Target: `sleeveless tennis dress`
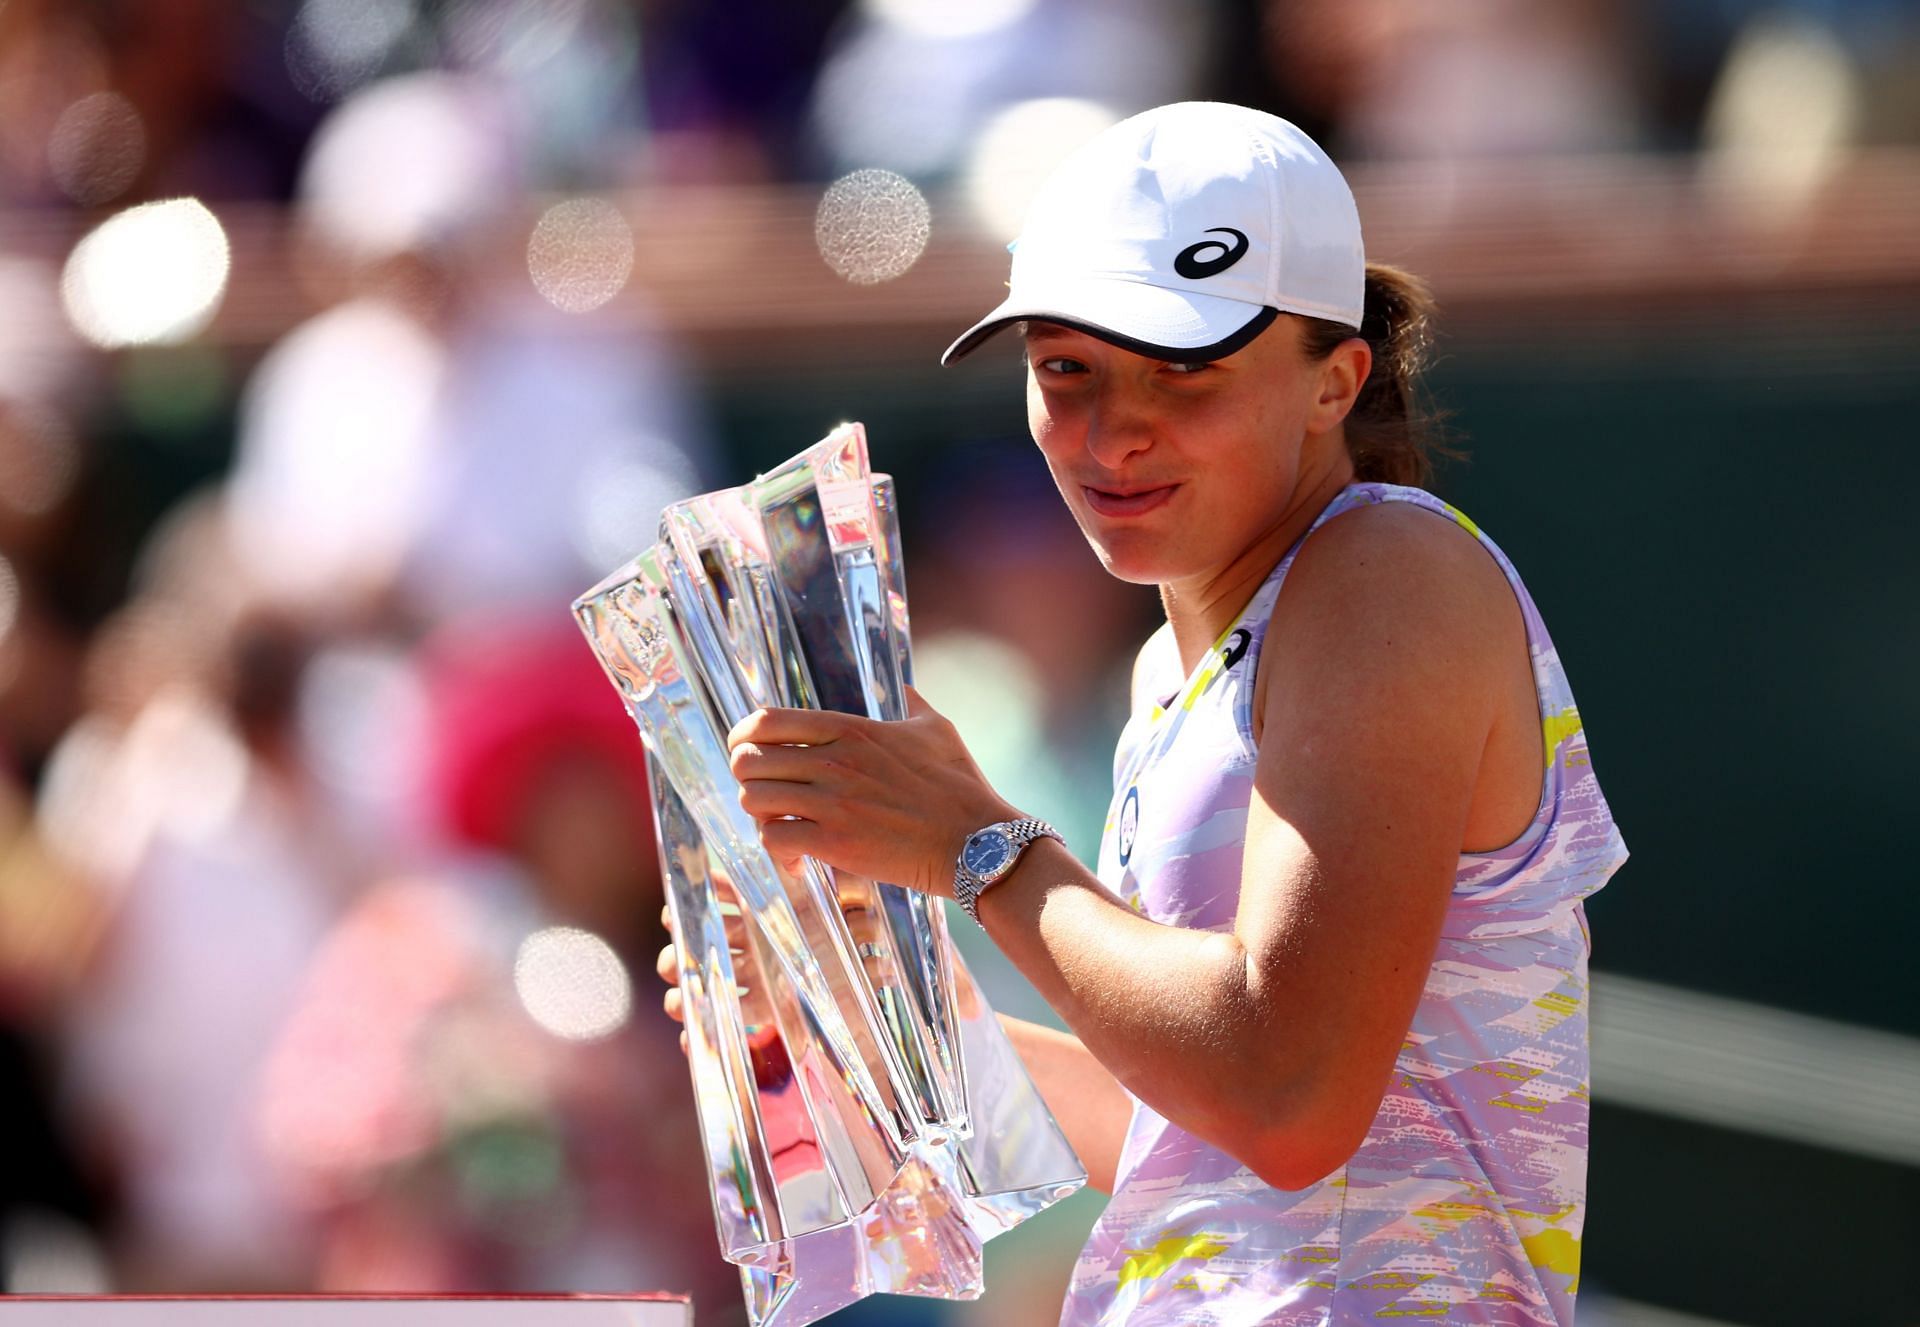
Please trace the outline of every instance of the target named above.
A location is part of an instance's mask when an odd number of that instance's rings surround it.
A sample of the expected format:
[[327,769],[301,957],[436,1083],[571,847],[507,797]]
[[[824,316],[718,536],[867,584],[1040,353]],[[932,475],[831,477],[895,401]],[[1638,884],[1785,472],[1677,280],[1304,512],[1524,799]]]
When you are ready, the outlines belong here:
[[1328,520],[1365,503],[1408,502],[1459,524],[1497,560],[1523,608],[1538,696],[1547,777],[1534,821],[1509,847],[1461,856],[1438,950],[1384,1099],[1364,1141],[1343,1168],[1298,1193],[1272,1189],[1239,1163],[1136,1102],[1111,1201],[1076,1263],[1062,1327],[1180,1324],[1341,1324],[1410,1318],[1448,1324],[1565,1324],[1572,1322],[1583,1223],[1588,1119],[1588,938],[1581,904],[1627,856],[1595,778],[1572,694],[1544,624],[1510,561],[1463,515],[1424,490],[1379,484],[1347,486],[1286,556],[1190,678],[1152,677],[1140,693],[1173,699],[1135,710],[1117,746],[1115,793],[1100,852],[1099,878],[1140,912],[1167,925],[1226,931],[1234,922],[1255,764],[1251,704],[1257,658],[1278,593],[1302,542]]

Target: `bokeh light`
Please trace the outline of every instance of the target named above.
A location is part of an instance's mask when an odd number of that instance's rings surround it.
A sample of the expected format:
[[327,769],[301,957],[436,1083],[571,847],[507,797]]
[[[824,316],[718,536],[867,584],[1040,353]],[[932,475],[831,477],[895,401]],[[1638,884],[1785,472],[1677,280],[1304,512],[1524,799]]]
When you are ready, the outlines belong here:
[[337,307],[300,330],[263,363],[252,383],[244,414],[244,443],[231,484],[231,516],[237,550],[250,579],[276,601],[313,605],[340,602],[391,580],[425,516],[432,435],[445,369],[445,351],[416,322],[383,302],[363,300]]
[[1001,240],[1011,240],[1020,232],[1035,194],[1052,169],[1084,143],[1119,120],[1117,112],[1096,102],[1073,98],[1045,98],[1018,103],[1001,111],[985,126],[972,151],[965,174],[964,195],[969,214],[982,231]]
[[288,33],[285,55],[289,75],[299,91],[316,101],[333,101],[371,78],[414,25],[415,13],[411,0],[305,0]]
[[625,287],[632,273],[634,261],[634,235],[625,217],[610,201],[594,198],[578,198],[555,203],[542,214],[531,233],[527,253],[528,268],[535,288],[553,306],[568,313],[585,313],[605,305]]
[[631,1015],[631,983],[625,968],[608,943],[590,932],[572,927],[548,927],[529,935],[519,947],[514,964],[514,985],[523,1007],[542,1028],[566,1040],[585,1041],[601,1039],[623,1026]]
[[1808,19],[1766,15],[1750,24],[1729,54],[1706,115],[1703,131],[1710,173],[1718,179],[1764,190],[1782,204],[1809,196],[1843,155],[1856,133],[1862,110],[1861,82],[1844,47],[1824,25]]
[[110,91],[82,97],[61,113],[50,134],[47,151],[50,176],[63,193],[82,206],[99,206],[123,194],[136,180],[146,160],[146,132],[139,113],[126,98]]
[[520,189],[520,162],[507,101],[488,81],[428,71],[382,79],[355,94],[324,121],[311,144],[299,187],[302,220],[339,255],[371,263],[412,251],[440,249],[486,229]]
[[62,278],[62,298],[69,320],[84,338],[103,349],[186,340],[209,323],[226,289],[230,264],[228,240],[219,220],[197,199],[183,198],[141,205],[119,213],[82,238],[69,256]]
[[862,7],[872,19],[890,24],[913,34],[935,39],[952,39],[978,36],[997,30],[1021,19],[1034,8],[1034,0],[864,0]]
[[900,277],[916,263],[929,243],[932,216],[926,198],[912,182],[892,171],[872,168],[853,172],[833,182],[825,192],[815,216],[815,240],[823,259],[839,275],[853,284],[875,284]]

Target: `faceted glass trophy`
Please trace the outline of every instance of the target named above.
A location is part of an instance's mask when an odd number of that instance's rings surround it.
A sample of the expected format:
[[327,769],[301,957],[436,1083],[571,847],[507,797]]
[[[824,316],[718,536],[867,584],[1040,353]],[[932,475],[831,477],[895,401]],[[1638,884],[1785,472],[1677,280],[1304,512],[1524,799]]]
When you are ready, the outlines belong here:
[[[576,602],[575,614],[638,726],[648,751],[657,834],[680,961],[693,1081],[722,1252],[740,1267],[751,1321],[797,1327],[874,1292],[970,1299],[982,1292],[981,1243],[1077,1190],[1086,1176],[947,935],[944,906],[930,896],[807,861],[789,873],[767,855],[729,769],[725,732],[759,706],[806,706],[900,720],[912,671],[909,624],[892,483],[869,472],[863,429],[849,424],[752,484],[691,499],[665,512],[660,542]],[[744,947],[729,947],[728,915],[739,915]]]

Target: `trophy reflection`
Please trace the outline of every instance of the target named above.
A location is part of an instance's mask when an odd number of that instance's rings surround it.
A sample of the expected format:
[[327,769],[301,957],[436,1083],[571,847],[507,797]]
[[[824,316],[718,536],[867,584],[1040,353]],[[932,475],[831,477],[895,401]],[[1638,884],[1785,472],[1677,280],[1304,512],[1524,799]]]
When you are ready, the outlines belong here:
[[1086,1176],[947,935],[944,905],[927,895],[807,861],[788,872],[766,853],[729,769],[726,731],[759,706],[803,706],[901,720],[912,675],[909,624],[892,483],[869,472],[864,430],[848,424],[752,484],[688,499],[662,515],[661,541],[574,603],[575,615],[638,726],[648,752],[655,820],[682,979],[691,1072],[722,1253],[740,1267],[751,1322],[797,1327],[875,1292],[969,1299],[982,1293],[982,1243],[1078,1189]]

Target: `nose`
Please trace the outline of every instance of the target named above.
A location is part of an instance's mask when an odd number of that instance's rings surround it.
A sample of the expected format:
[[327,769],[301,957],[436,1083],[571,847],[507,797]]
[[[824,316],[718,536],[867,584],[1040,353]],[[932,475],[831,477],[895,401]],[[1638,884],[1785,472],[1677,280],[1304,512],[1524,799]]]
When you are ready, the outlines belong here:
[[1117,470],[1134,456],[1149,449],[1153,444],[1156,419],[1139,392],[1124,382],[1110,381],[1102,386],[1087,420],[1085,443],[1089,455],[1105,469]]

